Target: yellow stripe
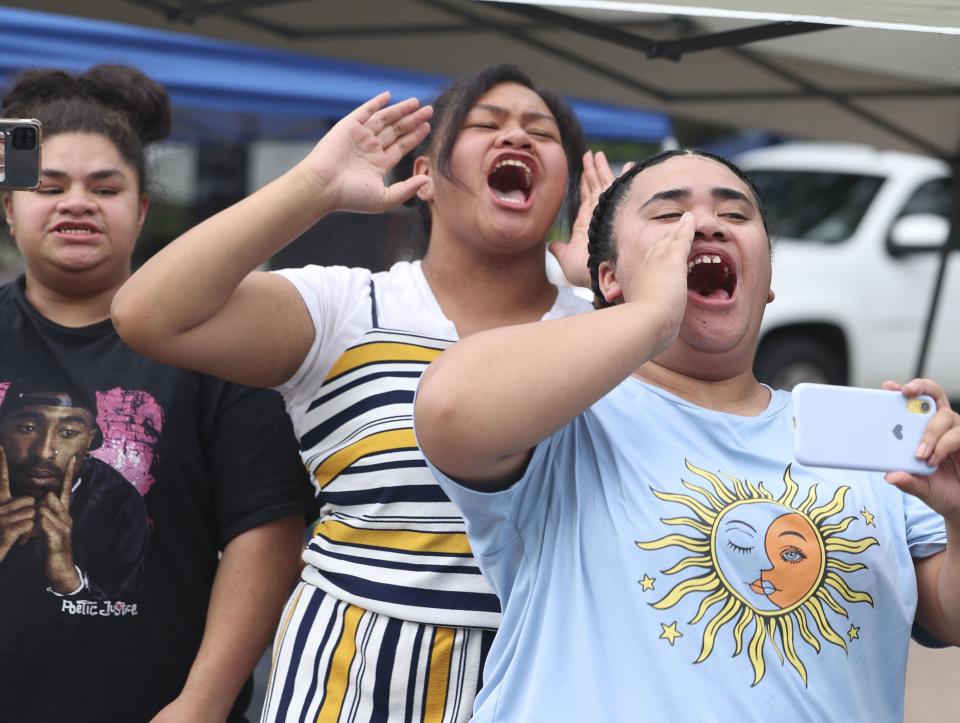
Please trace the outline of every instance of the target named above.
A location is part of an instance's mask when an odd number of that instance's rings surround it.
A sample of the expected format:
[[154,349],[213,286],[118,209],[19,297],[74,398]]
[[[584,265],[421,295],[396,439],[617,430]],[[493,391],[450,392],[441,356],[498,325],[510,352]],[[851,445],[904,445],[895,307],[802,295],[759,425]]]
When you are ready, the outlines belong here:
[[421,552],[441,554],[470,555],[471,551],[465,533],[434,533],[404,530],[357,529],[335,520],[327,520],[317,527],[318,533],[335,542],[356,545],[361,545],[392,549],[405,552]]
[[455,632],[453,628],[437,627],[435,632],[431,655],[429,676],[425,698],[424,707],[423,723],[442,723],[448,689],[449,678]]
[[281,622],[274,647],[272,658],[271,679],[275,672],[277,659],[281,645],[285,637],[286,630],[290,623],[295,612],[300,598],[305,588],[301,586],[297,590],[295,595],[288,605],[286,614]]
[[381,432],[364,437],[332,454],[319,465],[314,473],[318,485],[321,490],[346,468],[360,459],[368,455],[401,449],[417,449],[416,440],[412,429],[407,428]]
[[443,350],[395,342],[376,342],[351,348],[344,352],[331,369],[324,381],[328,381],[346,372],[372,362],[432,362]]
[[323,703],[316,719],[316,723],[336,723],[339,717],[349,682],[349,670],[356,652],[356,633],[359,621],[363,613],[363,609],[349,604],[344,616],[344,624],[340,639],[332,657]]

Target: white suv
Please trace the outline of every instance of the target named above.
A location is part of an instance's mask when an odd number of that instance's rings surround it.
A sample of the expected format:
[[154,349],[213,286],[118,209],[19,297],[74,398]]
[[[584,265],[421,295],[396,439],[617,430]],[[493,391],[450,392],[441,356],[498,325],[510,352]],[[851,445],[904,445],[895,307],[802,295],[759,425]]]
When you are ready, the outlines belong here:
[[[914,374],[940,261],[940,251],[948,235],[954,193],[948,165],[933,158],[846,144],[792,143],[748,152],[735,159],[756,182],[768,206],[774,243],[773,303],[767,307],[756,364],[758,377],[774,386],[788,389],[801,380],[877,387],[884,379],[909,380]],[[960,252],[951,253],[923,373],[939,381],[954,400],[960,395]]]

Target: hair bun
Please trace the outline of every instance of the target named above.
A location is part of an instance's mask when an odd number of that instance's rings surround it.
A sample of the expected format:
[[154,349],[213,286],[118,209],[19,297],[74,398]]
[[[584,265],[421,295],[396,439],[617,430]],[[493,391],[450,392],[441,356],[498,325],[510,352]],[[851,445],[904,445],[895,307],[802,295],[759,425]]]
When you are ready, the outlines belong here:
[[50,102],[65,98],[81,96],[85,93],[81,83],[76,77],[61,70],[46,70],[35,69],[25,71],[18,76],[15,84],[2,99],[4,115],[10,117],[30,117],[36,114],[35,109]]
[[129,66],[110,64],[102,64],[93,67],[76,79],[86,91],[87,95],[127,116],[132,127],[144,143],[161,140],[169,135],[171,128],[171,114],[169,96],[163,87],[140,71]]
[[13,87],[3,98],[4,114],[11,117],[33,117],[43,115],[43,109],[49,105],[69,101],[92,102],[121,115],[143,144],[167,138],[171,129],[171,113],[169,96],[163,87],[140,71],[132,67],[113,64],[103,64],[92,67],[83,74],[74,75],[61,70],[29,70],[19,75]]

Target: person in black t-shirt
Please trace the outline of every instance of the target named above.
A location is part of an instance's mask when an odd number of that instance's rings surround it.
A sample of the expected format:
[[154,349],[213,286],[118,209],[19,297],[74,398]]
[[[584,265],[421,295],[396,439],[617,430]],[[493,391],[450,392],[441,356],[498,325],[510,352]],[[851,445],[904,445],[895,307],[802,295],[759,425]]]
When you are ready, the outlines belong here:
[[0,686],[0,723],[43,723],[68,720],[77,723],[240,723],[250,699],[249,675],[272,634],[296,572],[306,516],[316,509],[290,423],[280,396],[156,362],[133,352],[117,335],[108,316],[114,293],[130,275],[131,255],[149,206],[143,146],[170,132],[170,107],[165,90],[140,72],[123,66],[97,66],[78,76],[59,71],[32,71],[20,77],[3,99],[5,115],[40,119],[44,129],[41,181],[35,192],[9,191],[2,200],[10,230],[25,261],[25,275],[0,287]]
[[[145,504],[133,485],[111,466],[87,454],[101,445],[102,435],[96,423],[96,408],[74,392],[9,388],[0,406],[0,579],[12,585],[14,580],[4,573],[18,566],[4,563],[7,557],[20,555],[31,558],[34,570],[42,570],[48,591],[59,596],[75,596],[86,590],[97,600],[120,599],[137,591],[147,535]],[[20,549],[10,551],[15,542]]]

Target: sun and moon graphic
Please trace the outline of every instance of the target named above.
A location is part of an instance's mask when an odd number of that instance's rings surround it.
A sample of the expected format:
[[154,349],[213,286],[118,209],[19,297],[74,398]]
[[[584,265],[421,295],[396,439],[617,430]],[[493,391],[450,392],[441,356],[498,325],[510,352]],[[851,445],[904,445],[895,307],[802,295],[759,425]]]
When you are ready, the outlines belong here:
[[[732,626],[736,657],[746,650],[754,672],[753,686],[758,684],[766,673],[764,649],[770,645],[781,663],[788,662],[807,686],[809,677],[798,648],[801,640],[819,655],[823,641],[847,651],[847,641],[831,624],[827,609],[850,620],[847,605],[865,603],[873,606],[873,597],[848,585],[843,576],[867,569],[865,564],[848,559],[879,543],[873,536],[856,539],[842,536],[858,518],[875,527],[874,516],[865,508],[857,515],[841,517],[848,486],[840,486],[829,501],[818,501],[817,484],[811,484],[803,500],[788,465],[783,476],[784,492],[776,498],[762,485],[724,475],[727,481],[686,461],[686,468],[707,484],[696,484],[682,479],[682,485],[696,496],[651,490],[660,501],[685,506],[692,515],[660,519],[666,525],[689,529],[646,542],[634,543],[642,550],[661,550],[676,547],[689,553],[661,574],[670,576],[693,569],[703,572],[677,582],[662,598],[650,604],[657,610],[670,610],[688,596],[704,595],[689,625],[694,626],[704,621],[700,654],[695,663],[709,659],[723,628]],[[683,634],[676,621],[662,624],[660,637],[673,645]],[[656,592],[657,579],[647,574],[639,581],[643,593]],[[859,637],[860,629],[851,622],[846,634],[851,641]]]

